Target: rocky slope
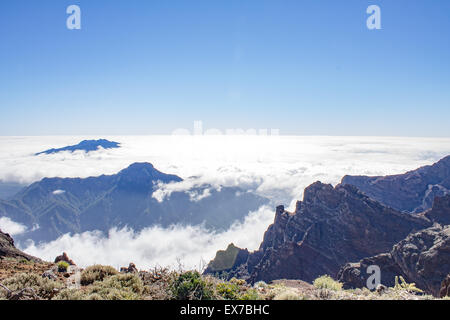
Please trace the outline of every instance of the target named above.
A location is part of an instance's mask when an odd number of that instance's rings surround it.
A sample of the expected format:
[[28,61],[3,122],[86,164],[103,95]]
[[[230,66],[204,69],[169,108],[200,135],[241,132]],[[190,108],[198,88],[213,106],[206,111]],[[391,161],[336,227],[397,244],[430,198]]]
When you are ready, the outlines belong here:
[[426,166],[406,173],[397,175],[376,177],[358,176],[345,176],[342,180],[342,184],[349,184],[355,186],[370,197],[386,205],[398,210],[414,213],[418,213],[430,209],[436,196],[442,196],[450,193],[450,156],[447,156],[438,162],[430,166]]
[[[339,185],[334,188],[330,185],[317,182],[305,189],[303,201],[298,202],[295,212],[291,213],[284,210],[282,206],[277,208],[274,222],[267,230],[259,250],[249,254],[246,262],[235,266],[229,271],[229,277],[235,276],[239,278],[243,278],[252,283],[262,280],[266,282],[277,279],[299,279],[310,282],[322,275],[326,274],[336,277],[340,267],[350,261],[357,261],[365,257],[376,255],[391,250],[393,245],[403,239],[411,232],[423,229],[431,226],[431,222],[425,216],[414,216],[404,214],[394,209],[387,207],[363,194],[356,187],[349,185]],[[216,268],[213,273],[221,272]],[[213,260],[209,266],[215,265]]]
[[19,250],[15,247],[13,238],[8,234],[4,233],[0,230],[0,260],[7,259],[5,258],[14,259],[23,259],[29,261],[36,261],[34,262],[40,261],[39,259],[31,256]]
[[148,163],[134,163],[117,174],[86,178],[46,178],[27,187],[7,201],[0,200],[0,217],[5,216],[28,227],[28,232],[17,236],[17,240],[32,239],[37,242],[53,240],[64,234],[96,230],[106,232],[115,227],[120,228],[127,226],[137,230],[156,225],[166,227],[173,224],[188,225],[199,225],[204,223],[206,228],[213,230],[222,230],[228,228],[233,222],[244,219],[248,213],[267,203],[267,199],[235,187],[223,187],[217,190],[208,185],[195,186],[185,191],[175,191],[160,201],[153,196],[161,184],[181,182],[183,178],[161,172]]
[[406,281],[415,283],[417,287],[435,296],[439,296],[443,281],[450,272],[450,226],[444,226],[437,225],[432,227],[410,235],[408,237],[396,244],[390,252],[363,259],[357,263],[351,263],[344,266],[340,271],[338,277],[339,281],[343,283],[345,288],[363,288],[366,284],[368,276],[366,272],[368,266],[372,265],[376,265],[380,267],[381,275],[381,283],[386,286],[394,286],[395,276],[403,276]]

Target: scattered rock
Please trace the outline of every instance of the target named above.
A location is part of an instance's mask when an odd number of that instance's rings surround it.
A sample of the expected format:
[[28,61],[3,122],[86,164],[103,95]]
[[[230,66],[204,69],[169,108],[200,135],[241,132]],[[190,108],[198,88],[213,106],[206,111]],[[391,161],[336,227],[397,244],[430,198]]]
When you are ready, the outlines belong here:
[[57,263],[63,261],[69,263],[69,265],[77,265],[68,257],[67,253],[64,252],[62,255],[56,257],[54,262]]
[[137,273],[139,272],[134,263],[130,263],[128,267],[121,267],[120,270],[121,273]]
[[55,274],[53,270],[50,269],[50,270],[45,271],[42,275],[43,278],[46,278],[52,280],[57,280],[58,278]]
[[381,284],[378,284],[377,288],[376,286],[376,292],[379,294],[383,294],[387,289],[387,287]]

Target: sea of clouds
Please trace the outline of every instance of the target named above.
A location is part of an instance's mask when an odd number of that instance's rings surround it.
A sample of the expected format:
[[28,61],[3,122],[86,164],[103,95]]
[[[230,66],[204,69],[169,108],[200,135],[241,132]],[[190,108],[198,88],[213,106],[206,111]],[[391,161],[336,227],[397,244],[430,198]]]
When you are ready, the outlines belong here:
[[[150,162],[160,171],[178,175],[186,180],[178,184],[162,185],[154,197],[162,198],[176,190],[188,190],[192,187],[207,183],[214,187],[227,186],[238,186],[252,190],[271,199],[271,204],[251,213],[243,223],[236,224],[225,232],[211,233],[200,227],[185,227],[175,226],[164,229],[157,226],[135,232],[129,229],[112,229],[107,237],[96,231],[73,235],[66,235],[55,241],[43,244],[26,243],[20,245],[27,253],[50,260],[65,251],[80,265],[84,266],[95,263],[110,264],[117,267],[126,265],[132,261],[142,268],[148,268],[156,265],[175,266],[180,262],[187,268],[197,268],[214,257],[215,252],[232,242],[238,246],[253,250],[258,248],[264,233],[274,218],[274,206],[281,203],[293,210],[296,200],[301,200],[304,188],[315,181],[337,184],[344,175],[383,175],[400,173],[433,163],[450,154],[450,138],[334,137],[266,136],[131,136],[103,137],[0,137],[0,180],[4,182],[15,182],[29,184],[45,177],[84,177],[115,173],[135,162]],[[59,154],[34,156],[37,151],[77,144],[80,140],[105,138],[122,143],[121,148],[91,152],[64,152]],[[0,229],[17,234],[29,226],[20,226],[13,221],[1,218]]]

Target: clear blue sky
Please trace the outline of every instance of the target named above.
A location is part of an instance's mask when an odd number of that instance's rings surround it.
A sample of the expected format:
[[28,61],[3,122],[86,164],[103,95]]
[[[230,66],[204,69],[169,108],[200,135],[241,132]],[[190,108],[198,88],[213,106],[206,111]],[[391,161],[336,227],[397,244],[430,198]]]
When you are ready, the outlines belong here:
[[[145,134],[169,133],[176,128],[192,128],[193,120],[202,120],[206,128],[279,128],[282,134],[319,135],[359,135],[450,136],[450,1],[446,0],[214,0],[140,0],[68,0],[0,0],[0,135]],[[82,12],[82,30],[66,29],[66,8],[72,4],[80,5]],[[368,30],[366,26],[366,9],[371,3],[381,6],[382,30]]]

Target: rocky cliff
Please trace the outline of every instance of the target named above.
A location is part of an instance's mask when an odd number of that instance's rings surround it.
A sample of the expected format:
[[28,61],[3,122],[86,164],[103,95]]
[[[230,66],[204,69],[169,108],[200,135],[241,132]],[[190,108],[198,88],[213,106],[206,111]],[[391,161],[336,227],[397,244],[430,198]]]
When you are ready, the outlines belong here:
[[260,280],[267,281],[278,279],[299,279],[310,282],[319,276],[326,274],[336,277],[341,266],[350,261],[358,261],[363,258],[387,252],[391,249],[393,245],[403,239],[411,232],[423,229],[431,226],[431,222],[424,216],[407,215],[384,205],[370,198],[351,185],[339,185],[334,188],[330,185],[317,182],[305,189],[303,201],[298,201],[295,212],[286,212],[282,206],[277,208],[274,222],[265,233],[263,241],[258,251],[249,254],[246,262],[229,270],[229,277],[235,276],[253,283]]

